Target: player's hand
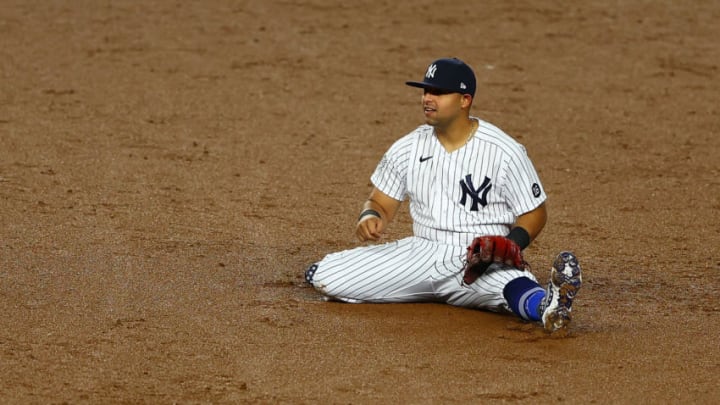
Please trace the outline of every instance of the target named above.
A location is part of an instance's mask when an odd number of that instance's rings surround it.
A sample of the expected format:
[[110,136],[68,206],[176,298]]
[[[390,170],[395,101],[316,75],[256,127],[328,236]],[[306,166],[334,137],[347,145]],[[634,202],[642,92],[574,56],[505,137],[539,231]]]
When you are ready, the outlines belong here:
[[369,215],[362,218],[358,223],[356,227],[356,235],[360,241],[375,241],[379,240],[382,236],[382,232],[384,228],[384,223],[382,219],[372,215]]

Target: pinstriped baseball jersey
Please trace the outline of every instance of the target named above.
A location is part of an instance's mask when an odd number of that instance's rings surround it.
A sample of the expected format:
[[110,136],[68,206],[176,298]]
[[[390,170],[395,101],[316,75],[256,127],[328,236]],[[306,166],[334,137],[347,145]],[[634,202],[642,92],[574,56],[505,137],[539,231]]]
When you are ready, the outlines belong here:
[[504,267],[502,271],[497,271],[501,265],[494,264],[476,281],[469,286],[463,284],[461,272],[467,247],[477,235],[505,235],[517,217],[538,207],[546,198],[537,174],[523,147],[495,126],[473,117],[480,125],[464,147],[448,153],[436,137],[431,126],[423,125],[395,142],[384,155],[371,177],[373,184],[382,192],[400,202],[409,196],[414,235],[391,243],[367,246],[329,254],[313,266],[307,277],[314,287],[330,298],[348,302],[400,302],[437,301],[467,307],[494,310],[509,309],[502,290],[511,280],[521,277],[537,280],[531,272]]
[[523,146],[493,125],[473,117],[479,123],[478,128],[464,147],[449,153],[444,148],[435,135],[432,126],[424,125],[395,142],[382,158],[371,178],[372,182],[381,191],[400,202],[409,196],[414,235],[444,243],[466,246],[478,235],[506,235],[517,217],[538,207],[546,198],[538,176]]

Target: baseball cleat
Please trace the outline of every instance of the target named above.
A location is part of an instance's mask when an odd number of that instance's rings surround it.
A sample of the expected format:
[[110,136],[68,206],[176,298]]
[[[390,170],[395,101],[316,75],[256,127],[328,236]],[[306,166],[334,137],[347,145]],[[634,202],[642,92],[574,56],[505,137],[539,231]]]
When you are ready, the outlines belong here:
[[313,277],[318,267],[317,263],[314,263],[308,267],[305,272],[305,280],[308,284],[313,285]]
[[546,331],[551,332],[566,330],[571,320],[571,307],[574,298],[580,288],[582,283],[581,268],[575,255],[570,252],[561,252],[556,258],[551,269],[550,278],[547,289],[545,298],[541,306],[543,324]]

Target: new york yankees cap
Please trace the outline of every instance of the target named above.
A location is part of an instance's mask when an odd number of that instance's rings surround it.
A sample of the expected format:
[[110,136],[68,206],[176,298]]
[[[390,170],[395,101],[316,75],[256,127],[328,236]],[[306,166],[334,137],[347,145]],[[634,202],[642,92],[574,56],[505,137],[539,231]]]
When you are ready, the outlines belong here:
[[423,81],[419,82],[415,81],[407,81],[406,84],[413,87],[426,88],[434,88],[474,96],[476,88],[476,79],[473,70],[461,60],[456,58],[442,58],[431,63],[427,69]]

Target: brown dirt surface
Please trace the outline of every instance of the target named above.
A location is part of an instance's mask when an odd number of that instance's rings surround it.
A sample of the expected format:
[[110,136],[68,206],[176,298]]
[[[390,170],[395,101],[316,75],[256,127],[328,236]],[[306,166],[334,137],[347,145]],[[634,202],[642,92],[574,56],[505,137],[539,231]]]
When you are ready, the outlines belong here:
[[[3,0],[0,11],[0,400],[4,403],[511,403],[710,403],[719,401],[720,349],[720,71],[720,3],[712,1],[495,1],[491,2],[373,1],[70,1]],[[355,246],[354,221],[370,189],[369,176],[390,143],[422,123],[418,90],[403,85],[405,80],[419,80],[431,59],[457,55],[475,67],[479,88],[473,112],[507,131],[527,147],[550,197],[548,226],[526,254],[543,283],[553,256],[562,248],[575,251],[584,267],[585,283],[576,302],[571,335],[555,338],[513,317],[434,304],[356,305],[323,302],[302,280],[303,268],[327,253]],[[405,208],[388,233],[390,240],[408,235],[411,224]]]

